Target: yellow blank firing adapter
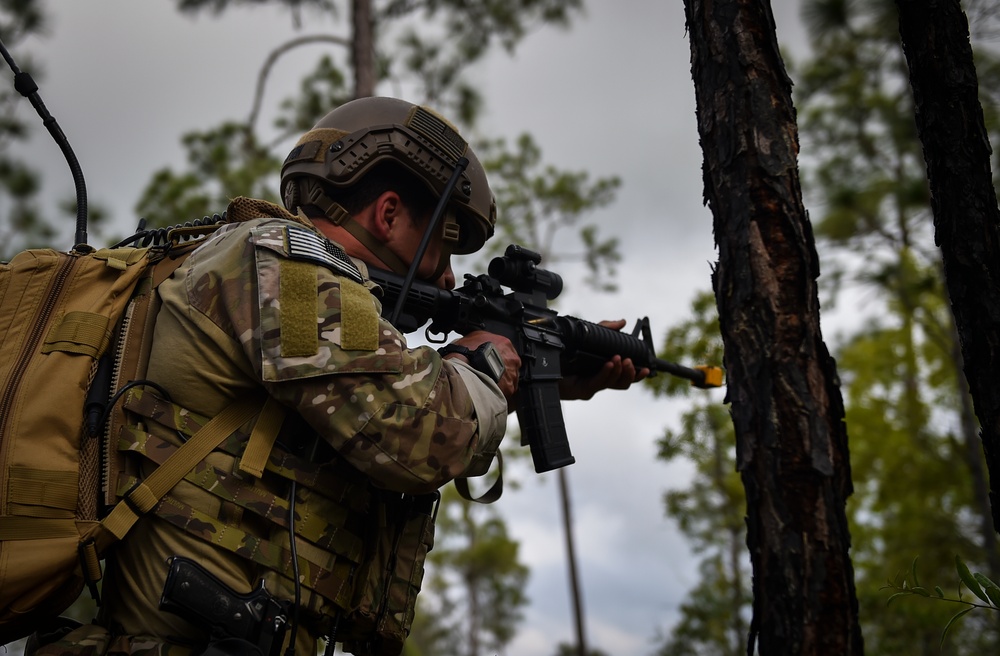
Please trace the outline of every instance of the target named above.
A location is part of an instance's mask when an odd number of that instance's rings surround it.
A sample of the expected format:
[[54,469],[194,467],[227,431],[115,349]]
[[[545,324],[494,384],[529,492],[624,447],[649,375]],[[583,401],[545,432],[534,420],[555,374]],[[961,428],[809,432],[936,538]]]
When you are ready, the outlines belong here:
[[721,367],[702,365],[698,365],[693,368],[702,372],[704,376],[704,381],[700,384],[693,382],[693,384],[701,388],[715,388],[723,386],[723,370]]

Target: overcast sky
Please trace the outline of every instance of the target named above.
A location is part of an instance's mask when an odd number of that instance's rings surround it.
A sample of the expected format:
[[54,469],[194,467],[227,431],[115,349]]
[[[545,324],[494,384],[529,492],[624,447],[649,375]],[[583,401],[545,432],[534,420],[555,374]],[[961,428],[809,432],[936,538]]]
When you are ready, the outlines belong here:
[[[594,176],[619,175],[623,182],[616,204],[593,215],[603,233],[619,235],[624,260],[619,273],[620,294],[599,296],[572,282],[579,271],[564,269],[568,290],[559,300],[559,311],[589,319],[650,317],[657,340],[669,326],[686,318],[693,295],[709,288],[710,264],[715,261],[710,212],[702,206],[701,157],[696,129],[688,47],[681,0],[589,0],[587,14],[568,31],[544,30],[531,35],[512,57],[500,53],[473,71],[472,78],[485,93],[487,110],[480,127],[484,135],[513,138],[522,132],[533,133],[547,161],[561,168],[590,171]],[[26,45],[46,65],[41,95],[67,134],[83,166],[92,200],[110,208],[123,234],[134,225],[133,207],[152,173],[165,165],[182,165],[181,133],[248,115],[257,71],[269,51],[294,34],[288,15],[266,9],[230,11],[221,19],[180,17],[170,1],[61,0],[51,3],[54,18],[49,36]],[[688,589],[697,582],[696,563],[675,526],[663,516],[662,494],[669,488],[684,486],[689,471],[682,465],[655,461],[655,442],[667,425],[676,425],[680,405],[638,390],[605,393],[591,401],[564,403],[564,414],[577,463],[569,469],[589,643],[613,656],[650,653],[657,633],[667,632]],[[572,642],[573,630],[554,475],[531,476],[522,490],[507,494],[499,503],[531,569],[527,619],[508,653],[520,656],[553,656],[557,642]],[[34,140],[27,157],[47,172],[50,193],[61,198],[72,194],[72,182],[58,149],[47,139]],[[802,39],[794,0],[774,1],[779,41],[801,49]],[[279,64],[268,96],[272,102],[293,92],[306,68],[305,61],[292,58]],[[73,226],[68,220],[61,247],[71,246]],[[302,33],[333,30],[327,23]]]

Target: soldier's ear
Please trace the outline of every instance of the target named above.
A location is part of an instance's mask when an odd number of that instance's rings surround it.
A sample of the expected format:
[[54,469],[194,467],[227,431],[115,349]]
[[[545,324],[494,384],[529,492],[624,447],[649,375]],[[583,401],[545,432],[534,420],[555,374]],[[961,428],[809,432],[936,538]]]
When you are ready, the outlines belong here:
[[372,232],[379,240],[385,242],[390,238],[392,231],[400,217],[403,207],[401,197],[394,191],[385,191],[373,203],[373,221]]

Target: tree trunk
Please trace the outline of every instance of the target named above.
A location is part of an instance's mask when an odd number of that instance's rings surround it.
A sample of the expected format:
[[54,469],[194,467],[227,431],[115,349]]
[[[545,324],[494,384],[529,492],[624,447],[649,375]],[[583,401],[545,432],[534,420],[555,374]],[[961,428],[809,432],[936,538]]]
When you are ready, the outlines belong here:
[[352,54],[355,88],[355,98],[370,97],[374,95],[376,79],[374,49],[374,25],[372,13],[371,0],[352,0],[352,23],[353,27]]
[[578,567],[575,550],[571,499],[568,486],[568,475],[563,467],[557,470],[565,541],[572,607],[576,639],[575,651],[578,656],[587,656],[586,633],[585,629],[586,623],[583,611],[583,602],[582,591],[578,575]]
[[797,167],[798,138],[790,87],[778,49],[770,6],[765,0],[685,0],[697,105],[698,126],[704,157],[705,199],[712,209],[719,261],[713,277],[725,350],[728,390],[737,442],[737,463],[747,495],[747,539],[753,571],[753,613],[747,654],[758,644],[761,654],[863,654],[863,649],[853,577],[845,503],[852,490],[843,404],[834,362],[821,338],[817,289],[818,261],[811,228],[802,203]]
[[957,0],[897,0],[902,41],[914,96],[917,126],[927,167],[935,229],[935,239],[942,252],[947,287],[960,339],[965,373],[981,428],[980,433],[990,479],[990,502],[994,530],[1000,531],[1000,386],[995,383],[1000,364],[1000,214],[991,175],[989,142],[978,97],[978,84],[970,41],[968,23]]

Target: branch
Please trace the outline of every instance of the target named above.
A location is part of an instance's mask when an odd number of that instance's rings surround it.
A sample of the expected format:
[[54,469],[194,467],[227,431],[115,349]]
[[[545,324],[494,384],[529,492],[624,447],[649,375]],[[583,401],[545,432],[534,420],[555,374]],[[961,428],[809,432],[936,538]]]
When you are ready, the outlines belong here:
[[259,115],[262,102],[264,86],[271,70],[279,58],[294,48],[313,43],[326,42],[350,48],[351,43],[348,39],[332,35],[324,35],[312,35],[295,38],[283,44],[271,51],[260,70],[255,90],[253,105],[247,123],[247,135],[251,134],[255,123]]

